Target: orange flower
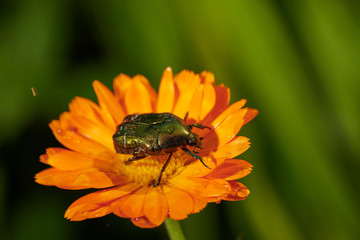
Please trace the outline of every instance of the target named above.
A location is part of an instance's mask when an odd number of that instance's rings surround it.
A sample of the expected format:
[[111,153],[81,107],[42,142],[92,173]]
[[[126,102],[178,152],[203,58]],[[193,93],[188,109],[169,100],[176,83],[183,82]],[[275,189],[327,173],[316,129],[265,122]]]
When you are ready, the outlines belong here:
[[[40,155],[40,161],[52,166],[36,175],[36,183],[67,189],[106,188],[86,195],[74,202],[65,213],[66,218],[75,221],[99,217],[112,213],[124,218],[130,218],[133,223],[139,227],[148,228],[159,226],[168,217],[177,220],[185,219],[189,214],[199,212],[210,202],[219,202],[223,200],[242,200],[249,194],[249,190],[242,184],[236,180],[250,173],[252,165],[243,160],[232,159],[247,150],[250,144],[247,137],[237,136],[241,127],[257,115],[257,110],[243,107],[246,100],[239,101],[229,106],[230,90],[223,85],[214,86],[214,75],[208,72],[197,74],[185,70],[174,76],[171,69],[167,67],[162,77],[158,95],[145,77],[138,75],[132,78],[122,74],[116,77],[113,82],[114,94],[99,81],[94,81],[93,86],[98,99],[98,105],[88,99],[77,97],[69,104],[69,111],[61,114],[60,119],[51,121],[50,127],[58,141],[67,148],[48,148],[46,154]],[[112,137],[125,116],[134,113],[170,112],[182,118],[188,113],[187,123],[200,123],[212,129],[193,129],[203,140],[203,146],[199,154],[210,169],[204,167],[200,161],[193,158],[181,150],[174,152],[166,169],[163,174],[160,185],[155,187],[151,184],[157,177],[168,155],[153,155],[129,164],[124,163],[133,155],[119,154],[115,153]]]

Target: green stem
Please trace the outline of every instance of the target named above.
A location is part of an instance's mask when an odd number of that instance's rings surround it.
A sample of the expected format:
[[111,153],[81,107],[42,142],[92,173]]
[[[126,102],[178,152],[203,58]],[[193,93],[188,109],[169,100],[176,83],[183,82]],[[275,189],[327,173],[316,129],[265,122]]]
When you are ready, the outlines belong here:
[[183,234],[182,230],[178,221],[167,218],[165,221],[165,225],[168,233],[171,240],[185,240],[185,238]]

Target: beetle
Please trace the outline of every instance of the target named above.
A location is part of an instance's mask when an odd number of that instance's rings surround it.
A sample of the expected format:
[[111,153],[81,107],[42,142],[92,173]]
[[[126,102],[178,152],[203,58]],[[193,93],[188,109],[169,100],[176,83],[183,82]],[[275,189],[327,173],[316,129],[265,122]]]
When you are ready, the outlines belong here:
[[[147,156],[152,155],[169,154],[169,155],[165,163],[161,169],[156,181],[154,180],[153,187],[159,186],[162,175],[168,164],[173,153],[179,148],[196,159],[200,160],[203,165],[210,169],[204,162],[200,156],[196,154],[195,148],[202,149],[202,139],[195,133],[191,131],[193,127],[200,128],[200,129],[211,128],[200,124],[186,124],[187,114],[184,119],[183,119],[171,113],[147,113],[143,114],[134,114],[126,116],[121,124],[117,126],[116,132],[113,136],[114,147],[116,152],[120,154],[133,154],[133,156],[126,161],[126,165],[133,161],[139,160]],[[187,148],[187,146],[194,147],[192,151]]]

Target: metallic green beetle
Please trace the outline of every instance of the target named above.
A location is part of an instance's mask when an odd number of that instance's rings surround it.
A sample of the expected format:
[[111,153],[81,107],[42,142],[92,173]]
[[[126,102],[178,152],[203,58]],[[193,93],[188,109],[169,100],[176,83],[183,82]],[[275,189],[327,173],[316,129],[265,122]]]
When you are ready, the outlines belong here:
[[[121,124],[117,126],[116,132],[113,136],[114,147],[117,153],[124,154],[133,154],[133,156],[127,160],[127,163],[144,158],[149,155],[169,154],[169,157],[163,166],[157,179],[152,185],[155,187],[160,184],[161,178],[164,171],[167,166],[172,155],[178,148],[180,148],[189,155],[200,160],[205,167],[209,168],[203,161],[201,157],[195,154],[196,153],[195,149],[197,148],[202,149],[202,139],[196,134],[190,131],[193,127],[200,128],[200,129],[209,128],[200,124],[187,124],[186,122],[187,114],[184,119],[184,120],[171,113],[149,113],[147,114],[135,114],[126,116]],[[195,148],[191,151],[186,146],[192,146]]]

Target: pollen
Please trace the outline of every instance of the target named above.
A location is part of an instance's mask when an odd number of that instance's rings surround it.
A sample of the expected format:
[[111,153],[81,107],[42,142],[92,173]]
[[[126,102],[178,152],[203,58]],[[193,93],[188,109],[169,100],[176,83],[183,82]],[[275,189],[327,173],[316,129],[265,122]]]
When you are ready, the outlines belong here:
[[[157,180],[162,168],[169,156],[169,154],[162,154],[158,155],[148,156],[142,159],[130,162],[123,161],[121,167],[124,169],[124,174],[128,176],[129,180],[141,186],[146,186],[153,185]],[[190,157],[188,156],[180,150],[178,150],[173,153],[170,159],[168,164],[163,172],[160,184],[166,184],[167,181],[179,174]]]

